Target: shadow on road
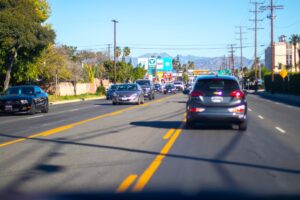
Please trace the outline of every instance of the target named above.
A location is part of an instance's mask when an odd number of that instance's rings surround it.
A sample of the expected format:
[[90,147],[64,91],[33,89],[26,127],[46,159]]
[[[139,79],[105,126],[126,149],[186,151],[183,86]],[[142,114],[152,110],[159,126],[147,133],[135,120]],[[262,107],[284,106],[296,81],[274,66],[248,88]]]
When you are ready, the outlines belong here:
[[[201,162],[205,162],[214,164],[219,165],[223,165],[236,166],[248,168],[253,168],[261,170],[269,170],[277,172],[293,174],[300,175],[300,169],[294,169],[272,166],[256,164],[234,161],[229,161],[216,158],[210,158],[190,156],[175,154],[161,154],[160,152],[137,149],[128,148],[115,146],[102,145],[85,143],[68,141],[52,139],[36,138],[26,138],[29,140],[33,141],[53,143],[57,145],[70,145],[93,148],[106,149],[117,151],[124,151],[134,153],[144,154],[151,155],[164,155],[167,157],[181,159],[191,160]],[[233,139],[232,142],[227,145],[227,150],[223,149],[217,157],[224,157],[230,150],[234,144],[238,142],[238,141],[241,136],[237,136],[236,139]],[[3,134],[0,134],[0,136],[10,137],[16,139],[24,138],[25,137],[11,136]],[[56,150],[58,148],[53,148]]]

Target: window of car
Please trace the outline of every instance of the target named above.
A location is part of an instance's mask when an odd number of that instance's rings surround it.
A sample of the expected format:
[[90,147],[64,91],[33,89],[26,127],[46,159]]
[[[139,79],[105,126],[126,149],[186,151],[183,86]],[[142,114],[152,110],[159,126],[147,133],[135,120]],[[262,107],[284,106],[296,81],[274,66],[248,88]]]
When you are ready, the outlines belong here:
[[136,91],[137,89],[137,85],[133,84],[128,84],[130,85],[125,84],[127,85],[120,85],[117,89],[117,91]]
[[8,90],[4,93],[7,95],[23,95],[21,94],[25,95],[23,94],[27,95],[31,95],[34,94],[34,89],[31,87],[15,87],[11,88],[7,89]]
[[238,81],[233,80],[217,78],[214,78],[210,79],[199,79],[196,83],[194,87],[194,90],[200,91],[209,96],[214,94],[214,92],[218,91],[222,91],[223,93],[223,95],[229,95],[232,91],[237,90],[241,89],[240,88],[237,82]]
[[152,83],[148,80],[140,80],[136,81],[136,83],[142,86],[150,86],[151,84]]

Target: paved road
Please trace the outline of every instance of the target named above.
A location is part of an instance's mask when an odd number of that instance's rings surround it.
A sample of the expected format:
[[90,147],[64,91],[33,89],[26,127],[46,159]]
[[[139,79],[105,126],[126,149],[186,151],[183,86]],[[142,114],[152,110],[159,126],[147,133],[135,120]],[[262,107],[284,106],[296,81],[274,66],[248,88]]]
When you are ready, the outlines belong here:
[[247,132],[241,132],[234,127],[200,127],[194,131],[185,129],[184,117],[186,96],[179,94],[174,96],[164,96],[140,106],[112,106],[107,100],[99,100],[95,101],[53,106],[49,114],[39,114],[35,116],[0,116],[0,156],[0,193],[4,194],[23,193],[27,194],[40,193],[97,192],[123,192],[140,191],[159,192],[172,191],[190,193],[211,191],[216,192],[235,192],[245,194],[264,195],[275,194],[300,194],[300,133],[299,128],[300,108],[274,102],[252,95],[248,95],[249,107],[249,126]]

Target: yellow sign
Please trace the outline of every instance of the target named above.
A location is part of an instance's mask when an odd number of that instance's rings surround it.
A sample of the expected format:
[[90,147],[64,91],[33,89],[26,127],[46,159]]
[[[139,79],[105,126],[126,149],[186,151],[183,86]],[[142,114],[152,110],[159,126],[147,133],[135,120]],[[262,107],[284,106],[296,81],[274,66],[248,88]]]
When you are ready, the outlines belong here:
[[284,79],[288,74],[287,70],[285,69],[284,69],[279,72],[280,76]]
[[193,74],[195,75],[199,75],[210,74],[211,73],[210,70],[193,70]]

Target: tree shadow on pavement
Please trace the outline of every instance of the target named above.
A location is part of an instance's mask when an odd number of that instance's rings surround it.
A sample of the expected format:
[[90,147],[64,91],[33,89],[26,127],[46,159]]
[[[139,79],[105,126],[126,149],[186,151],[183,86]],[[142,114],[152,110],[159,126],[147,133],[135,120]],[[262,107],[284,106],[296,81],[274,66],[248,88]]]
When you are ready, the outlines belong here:
[[265,94],[257,92],[257,93],[254,94],[258,96],[259,96],[259,97],[264,99],[269,100],[276,102],[285,104],[293,106],[300,107],[300,101],[295,99],[284,98],[276,96],[276,93],[275,95],[269,94]]
[[[236,139],[234,139],[228,144],[226,148],[221,151],[217,158],[208,158],[202,157],[190,156],[175,154],[161,154],[160,152],[129,148],[123,147],[104,145],[93,144],[78,142],[67,141],[54,139],[36,138],[26,138],[29,140],[33,141],[53,143],[57,145],[71,145],[85,147],[93,148],[106,149],[117,151],[124,151],[134,153],[152,155],[156,156],[159,155],[163,155],[167,157],[181,159],[191,160],[195,161],[204,162],[220,165],[239,166],[239,167],[252,168],[263,170],[269,170],[277,172],[293,174],[300,175],[300,170],[298,169],[285,168],[273,166],[264,165],[248,163],[244,162],[232,161],[218,159],[218,157],[225,157],[239,140],[240,136],[236,135]],[[4,135],[5,136],[17,139],[24,138],[23,137]],[[58,148],[53,148],[56,149]],[[46,156],[49,157],[51,156]]]

